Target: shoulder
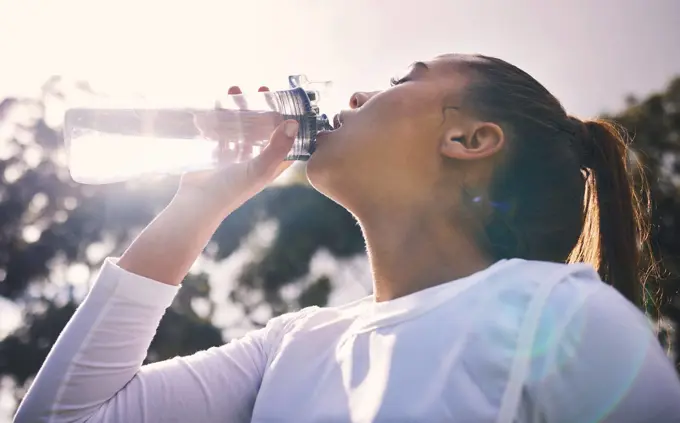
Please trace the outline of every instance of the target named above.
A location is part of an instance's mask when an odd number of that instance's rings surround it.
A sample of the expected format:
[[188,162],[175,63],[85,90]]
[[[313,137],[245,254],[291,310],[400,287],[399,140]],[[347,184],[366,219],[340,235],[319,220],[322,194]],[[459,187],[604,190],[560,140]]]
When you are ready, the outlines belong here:
[[[579,264],[565,264],[514,259],[508,261],[474,290],[473,295],[479,298],[487,312],[480,321],[480,329],[484,330],[487,326],[503,329],[509,339],[514,339],[518,335],[530,307],[537,301],[540,308],[540,316],[534,315],[534,319],[543,316],[541,326],[550,326],[550,332],[554,334],[554,327],[564,321],[566,316],[580,309],[588,297],[605,286],[591,265]],[[515,348],[514,342],[510,342],[508,347]]]
[[522,293],[531,298],[542,287],[550,287],[550,298],[555,299],[570,300],[574,294],[580,297],[597,288],[602,283],[597,273],[592,266],[583,263],[569,264],[516,259],[511,259],[499,266],[496,271],[490,274],[482,285],[484,290],[503,295],[513,292],[517,294]]
[[[542,369],[540,376],[555,370],[554,366],[578,363],[585,364],[595,356],[600,357],[610,354],[627,355],[631,360],[635,354],[642,355],[650,346],[657,343],[651,322],[644,313],[611,286],[602,282],[599,276],[592,266],[584,264],[563,264],[532,262],[525,262],[520,266],[524,268],[526,289],[532,290],[531,297],[534,298],[541,286],[547,287],[548,292],[537,319],[531,354],[535,361]],[[628,345],[624,354],[616,352]],[[544,272],[536,272],[539,268]]]
[[343,305],[332,307],[324,307],[314,306],[306,307],[300,310],[283,314],[274,318],[269,321],[268,326],[272,326],[281,331],[288,332],[313,328],[318,325],[324,325],[339,320],[352,320],[361,313],[367,303],[372,302],[372,297],[368,296],[360,299]]
[[313,337],[321,332],[331,332],[335,334],[341,332],[349,326],[362,311],[366,303],[371,301],[371,297],[365,297],[359,300],[337,307],[323,307],[313,306],[304,308],[298,311],[286,313],[271,319],[265,328],[267,338],[269,346],[269,355],[275,355],[279,350],[285,338],[309,336]]
[[[512,260],[477,291],[487,312],[481,315],[476,328],[476,341],[487,355],[504,357],[529,356],[533,365],[532,378],[541,378],[558,366],[576,359],[582,359],[584,354],[602,353],[619,347],[608,338],[612,336],[624,337],[618,341],[647,345],[655,339],[650,323],[644,314],[609,285],[604,284],[592,266],[581,264],[565,264],[518,260]],[[520,337],[525,336],[528,330],[531,338],[520,342]]]
[[[593,313],[602,313],[614,315],[623,313],[632,318],[639,320],[643,315],[612,287],[602,282],[598,274],[592,266],[583,263],[569,264],[521,260],[511,260],[505,271],[498,272],[494,277],[497,281],[493,289],[496,299],[503,302],[510,297],[516,298],[515,303],[509,302],[517,308],[518,317],[524,314],[532,301],[542,301],[541,312],[542,324],[550,326],[554,330],[557,323],[565,324],[571,318]],[[593,296],[600,297],[599,301],[593,300]],[[609,304],[609,308],[602,306],[603,303]],[[541,292],[544,297],[539,298]]]
[[547,299],[542,313],[537,335],[536,342],[544,342],[551,337],[555,343],[559,339],[560,349],[581,346],[587,342],[598,342],[598,345],[591,345],[591,349],[597,349],[600,353],[611,350],[617,344],[609,338],[614,335],[620,342],[627,341],[635,344],[646,345],[656,340],[651,322],[644,313],[628,300],[613,287],[603,282],[593,268],[587,264],[563,265],[572,270],[565,272],[559,281],[555,281],[555,285]]
[[530,375],[526,383],[527,392],[538,410],[551,421],[561,422],[584,421],[629,421],[633,422],[668,421],[668,416],[678,415],[677,397],[680,393],[680,384],[671,363],[659,345],[650,320],[614,288],[602,282],[594,271],[588,271],[588,266],[574,265],[583,269],[567,273],[554,287],[544,307],[531,350],[532,361]]
[[[604,283],[598,279],[584,279],[575,275],[571,275],[561,283],[557,285],[547,303],[541,318],[537,339],[538,343],[548,338],[548,332],[552,332],[557,343],[556,349],[557,355],[564,354],[574,355],[578,351],[579,359],[586,360],[595,355],[602,357],[609,353],[631,357],[636,354],[643,355],[650,345],[657,343],[651,320],[639,309],[613,287]],[[616,352],[623,347],[627,348],[625,352]]]

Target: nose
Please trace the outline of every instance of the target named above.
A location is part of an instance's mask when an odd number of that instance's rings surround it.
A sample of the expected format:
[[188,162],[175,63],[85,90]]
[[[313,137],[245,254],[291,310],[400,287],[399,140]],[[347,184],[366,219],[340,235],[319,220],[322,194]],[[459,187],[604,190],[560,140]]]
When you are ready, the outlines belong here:
[[376,93],[374,92],[355,92],[350,98],[349,105],[351,109],[356,109],[362,106]]

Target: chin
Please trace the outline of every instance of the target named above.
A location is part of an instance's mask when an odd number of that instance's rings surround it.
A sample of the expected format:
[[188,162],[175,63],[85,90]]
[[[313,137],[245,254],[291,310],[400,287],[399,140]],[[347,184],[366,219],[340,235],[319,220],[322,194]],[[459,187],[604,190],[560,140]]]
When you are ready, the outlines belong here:
[[329,196],[326,191],[329,189],[332,184],[332,176],[333,172],[329,163],[324,159],[323,154],[320,154],[318,149],[309,159],[306,164],[306,172],[307,178],[312,186],[318,191],[325,195]]
[[306,171],[307,177],[312,185],[319,191],[324,192],[323,186],[328,184],[324,181],[331,177],[331,175],[338,172],[339,162],[341,162],[343,157],[343,152],[338,150],[339,145],[343,140],[333,132],[327,132],[319,135],[317,141],[316,149],[307,162],[306,167]]
[[306,167],[307,178],[312,186],[322,194],[351,211],[356,203],[363,203],[362,197],[367,195],[367,179],[371,174],[370,170],[375,165],[367,159],[367,155],[363,154],[366,142],[360,137],[342,128],[335,131],[326,133],[318,139],[317,148],[307,162]]
[[352,190],[351,171],[351,164],[347,158],[339,155],[334,149],[328,148],[323,148],[328,146],[324,146],[316,150],[307,162],[306,167],[306,175],[312,187],[327,197],[345,207],[347,198]]

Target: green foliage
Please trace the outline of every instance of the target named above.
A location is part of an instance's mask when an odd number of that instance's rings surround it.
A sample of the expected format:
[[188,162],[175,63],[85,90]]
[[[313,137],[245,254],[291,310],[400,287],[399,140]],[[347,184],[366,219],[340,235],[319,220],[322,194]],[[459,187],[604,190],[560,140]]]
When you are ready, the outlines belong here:
[[662,280],[652,282],[660,291],[663,296],[663,303],[667,303],[677,296],[680,289],[680,116],[680,77],[671,82],[664,92],[652,95],[643,101],[629,99],[627,110],[613,118],[626,128],[634,138],[633,146],[644,165],[647,178],[650,184],[653,209],[651,218],[653,226],[651,237],[656,254],[662,265],[665,274]]

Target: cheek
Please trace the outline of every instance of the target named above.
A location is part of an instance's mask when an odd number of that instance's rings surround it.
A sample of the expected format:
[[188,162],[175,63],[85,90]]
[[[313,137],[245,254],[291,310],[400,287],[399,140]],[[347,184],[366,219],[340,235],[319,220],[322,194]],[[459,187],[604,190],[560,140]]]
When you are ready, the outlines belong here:
[[352,120],[314,154],[307,164],[307,176],[314,187],[337,201],[349,191],[365,192],[410,190],[414,186],[420,186],[422,177],[436,166],[437,152],[437,129],[441,124],[441,114],[436,112],[432,99],[422,98],[422,93],[394,89],[380,94],[365,104]]
[[329,147],[335,147],[314,154],[307,164],[307,175],[310,182],[317,190],[351,210],[358,204],[364,204],[372,199],[380,198],[392,204],[396,204],[400,201],[410,199],[426,191],[431,172],[435,171],[437,167],[432,160],[433,156],[424,145],[419,145],[417,140],[401,137],[396,137],[390,140],[383,138],[370,140],[367,146],[339,145],[343,140],[338,140],[338,145]]
[[343,145],[338,147],[344,149],[349,154],[358,155],[370,158],[386,157],[394,153],[404,152],[404,148],[408,148],[409,142],[418,136],[421,120],[422,108],[420,112],[413,102],[404,97],[385,92],[377,96],[365,104],[360,111],[346,127],[346,131],[343,135]]
[[390,92],[386,92],[379,104],[376,100],[375,109],[376,120],[382,122],[386,132],[390,134],[391,138],[406,138],[411,140],[430,136],[431,131],[442,124],[441,107],[436,92],[431,92],[428,85],[421,83],[408,84],[398,87]]
[[403,95],[391,97],[379,112],[381,125],[374,125],[377,133],[373,139],[369,141],[370,149],[381,156],[381,160],[387,166],[407,171],[409,167],[418,166],[436,157],[441,121],[441,116],[431,99],[422,98],[419,92],[408,93],[404,92]]

